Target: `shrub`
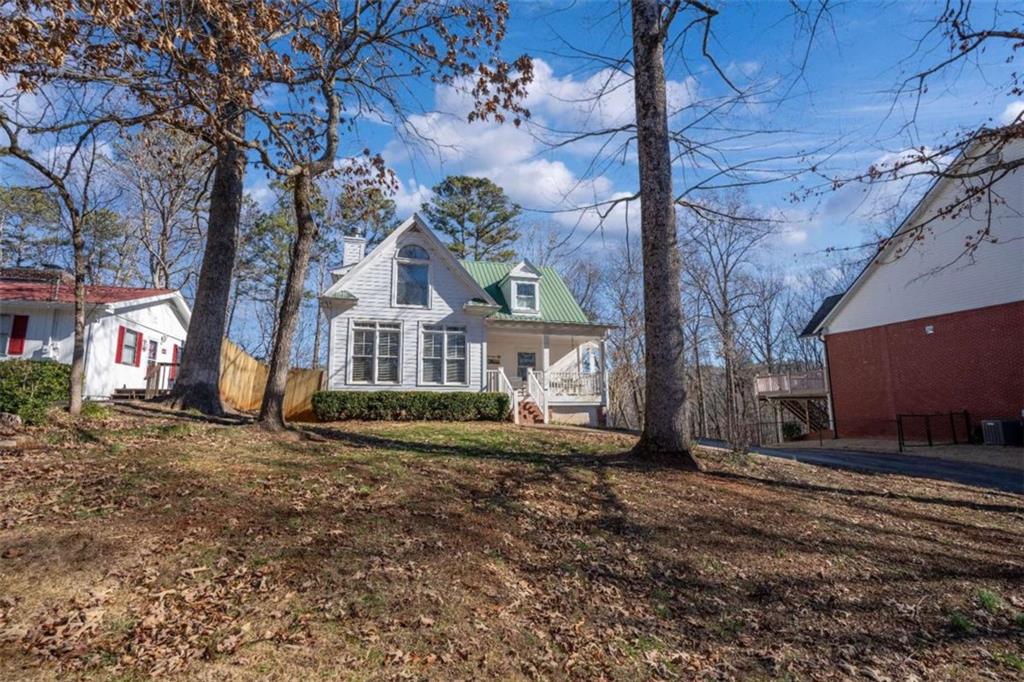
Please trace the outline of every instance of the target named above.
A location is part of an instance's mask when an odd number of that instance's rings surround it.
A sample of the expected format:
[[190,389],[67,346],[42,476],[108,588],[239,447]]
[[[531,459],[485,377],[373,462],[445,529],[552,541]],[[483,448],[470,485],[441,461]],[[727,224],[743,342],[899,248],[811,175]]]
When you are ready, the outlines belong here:
[[510,406],[508,396],[501,393],[403,391],[322,391],[314,394],[311,403],[318,420],[329,421],[350,419],[367,420],[420,420],[463,421],[482,420],[501,421],[508,417]]
[[784,422],[782,425],[782,432],[783,440],[788,441],[792,441],[798,439],[802,434],[802,428],[800,424],[793,422]]
[[70,366],[52,361],[10,360],[0,362],[0,412],[16,413],[28,424],[37,424],[44,421],[47,409],[55,403],[67,400],[70,382]]

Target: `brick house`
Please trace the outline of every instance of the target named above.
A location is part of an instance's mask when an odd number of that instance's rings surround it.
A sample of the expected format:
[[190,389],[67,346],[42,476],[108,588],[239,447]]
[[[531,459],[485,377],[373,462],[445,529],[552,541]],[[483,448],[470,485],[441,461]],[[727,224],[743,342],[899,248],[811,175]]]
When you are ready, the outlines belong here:
[[[958,211],[946,211],[976,180],[939,178],[882,249],[843,294],[829,297],[804,330],[804,335],[818,337],[825,345],[824,392],[831,424],[838,437],[896,437],[898,415],[965,413],[973,424],[985,419],[1020,419],[1024,414],[1024,169],[1019,168],[999,177],[977,202]],[[997,149],[980,135],[972,149],[954,163],[953,169],[968,169],[980,159],[999,153],[1006,160],[1024,158],[1024,145],[1018,142]],[[958,414],[955,425],[952,418],[929,420],[937,438],[948,438],[954,428],[964,428]],[[990,226],[992,239],[970,253],[964,245]],[[921,418],[911,418],[910,423],[919,430]]]

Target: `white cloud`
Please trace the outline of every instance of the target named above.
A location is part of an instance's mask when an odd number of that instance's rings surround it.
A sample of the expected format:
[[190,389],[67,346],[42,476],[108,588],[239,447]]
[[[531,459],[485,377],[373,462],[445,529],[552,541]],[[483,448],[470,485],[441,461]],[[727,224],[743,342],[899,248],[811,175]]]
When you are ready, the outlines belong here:
[[[531,118],[519,128],[510,123],[467,122],[472,98],[458,84],[435,87],[434,112],[410,116],[399,137],[390,143],[384,155],[390,164],[410,159],[410,152],[418,152],[442,174],[457,173],[490,178],[505,189],[511,199],[529,210],[552,211],[554,220],[572,227],[596,227],[602,219],[591,207],[624,195],[607,176],[580,177],[568,163],[577,154],[593,154],[600,141],[585,141],[553,152],[541,138],[562,132],[597,131],[624,126],[633,120],[633,87],[629,76],[606,69],[584,78],[559,77],[544,60],[534,60],[534,78],[524,105],[531,110]],[[416,209],[429,195],[429,190],[414,183],[403,184],[395,198],[401,215]],[[697,83],[692,79],[668,82],[668,100],[673,109],[682,108],[694,99]],[[603,223],[611,231],[625,226],[625,207],[619,205]]]
[[1024,101],[1018,100],[1008,104],[1001,115],[999,120],[1002,125],[1008,125],[1018,121],[1024,113]]
[[914,175],[942,169],[952,161],[952,157],[934,157],[936,150],[925,148],[885,153],[875,158],[871,165],[880,172],[880,178],[872,182],[864,181],[851,182],[834,191],[824,205],[824,213],[836,221],[855,220],[864,225],[876,225],[887,228],[895,220],[901,219],[931,180],[932,175]]

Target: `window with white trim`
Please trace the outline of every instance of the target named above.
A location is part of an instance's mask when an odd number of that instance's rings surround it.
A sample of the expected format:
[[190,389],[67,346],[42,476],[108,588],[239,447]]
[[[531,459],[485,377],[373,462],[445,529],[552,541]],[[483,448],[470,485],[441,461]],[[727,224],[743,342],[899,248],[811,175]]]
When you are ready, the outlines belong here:
[[514,308],[517,310],[536,312],[538,309],[537,282],[527,282],[513,281],[514,293]]
[[139,345],[141,340],[141,334],[131,330],[122,327],[120,332],[121,342],[119,357],[118,361],[121,364],[135,366],[139,364],[137,355],[140,351]]
[[7,356],[8,344],[10,337],[13,317],[9,314],[0,314],[0,356]]
[[396,256],[395,295],[395,304],[401,306],[429,307],[429,253],[422,247],[415,244],[408,244],[398,249]]
[[351,383],[380,384],[396,384],[400,382],[400,362],[401,328],[399,323],[354,322],[352,331],[351,376]]
[[421,383],[439,385],[445,384],[464,385],[468,380],[468,358],[465,327],[448,327],[441,325],[423,325],[421,339]]

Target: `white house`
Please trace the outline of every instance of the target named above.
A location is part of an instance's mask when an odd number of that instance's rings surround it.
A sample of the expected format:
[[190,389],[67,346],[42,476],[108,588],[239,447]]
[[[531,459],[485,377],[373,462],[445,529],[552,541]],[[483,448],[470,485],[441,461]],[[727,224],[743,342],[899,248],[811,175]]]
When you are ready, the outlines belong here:
[[337,390],[504,391],[512,397],[514,419],[591,424],[602,423],[607,402],[604,338],[609,326],[590,322],[560,276],[552,268],[535,266],[528,261],[513,263],[459,261],[418,216],[414,214],[366,256],[364,238],[344,237],[343,265],[333,273],[335,281],[319,298],[329,324],[328,389]]
[[[107,399],[120,389],[144,390],[154,371],[161,389],[173,383],[188,327],[190,311],[181,294],[175,290],[100,286],[86,286],[85,397],[89,399]],[[70,365],[74,339],[74,279],[70,274],[56,269],[9,268],[0,271],[0,359],[50,359]]]

